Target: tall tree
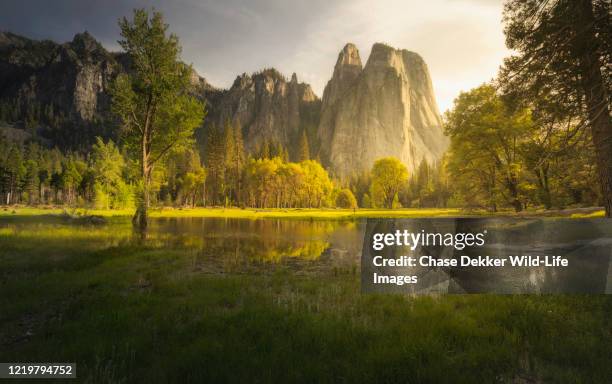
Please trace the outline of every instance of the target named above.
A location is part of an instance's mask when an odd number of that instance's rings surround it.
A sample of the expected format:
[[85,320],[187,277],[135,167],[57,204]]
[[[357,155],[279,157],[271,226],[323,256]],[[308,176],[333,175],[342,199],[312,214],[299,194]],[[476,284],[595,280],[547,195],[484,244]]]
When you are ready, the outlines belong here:
[[137,156],[140,167],[141,186],[137,209],[132,222],[141,229],[147,229],[147,210],[150,202],[149,189],[153,167],[171,150],[186,146],[192,142],[194,129],[201,124],[205,114],[203,104],[188,94],[191,68],[180,61],[181,49],[176,35],[167,33],[168,25],[164,23],[162,13],[154,12],[150,16],[146,10],[134,10],[132,21],[124,17],[119,23],[122,39],[118,42],[130,57],[131,71],[117,77],[112,90],[112,110],[121,118],[123,136],[129,149]]
[[299,144],[298,151],[298,161],[301,161],[310,160],[310,151],[308,139],[305,129],[304,131],[303,129]]
[[240,121],[236,120],[233,127],[234,131],[234,150],[231,168],[233,175],[233,180],[235,181],[236,195],[236,199],[237,203],[241,198],[242,190],[242,173],[246,159],[246,156],[242,131]]
[[525,100],[548,100],[563,109],[567,115],[578,117],[582,122],[576,128],[589,127],[595,152],[604,205],[607,218],[612,216],[612,127],[610,101],[611,78],[610,65],[612,54],[612,29],[610,25],[610,0],[509,0],[505,5],[504,17],[507,47],[518,53],[506,60],[500,76],[500,82],[506,94],[518,96]]
[[231,204],[235,190],[235,186],[237,182],[237,175],[234,168],[234,164],[236,153],[235,131],[229,119],[225,121],[224,130],[224,138],[223,142],[224,150],[224,166],[226,170],[226,186],[224,190],[224,205]]
[[224,153],[225,147],[222,134],[215,124],[211,124],[207,129],[205,161],[208,171],[208,176],[206,180],[207,197],[212,204],[217,204],[224,193],[224,189],[226,182],[225,154]]

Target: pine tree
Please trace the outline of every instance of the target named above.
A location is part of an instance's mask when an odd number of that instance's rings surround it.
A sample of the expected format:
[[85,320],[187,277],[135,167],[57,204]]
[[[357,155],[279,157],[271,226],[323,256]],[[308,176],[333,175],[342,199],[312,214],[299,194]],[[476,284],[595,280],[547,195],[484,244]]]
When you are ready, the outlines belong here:
[[264,159],[270,159],[271,155],[271,151],[270,144],[268,140],[264,140],[263,146],[261,152],[261,158]]
[[306,131],[304,130],[300,139],[298,150],[298,161],[302,161],[309,160],[310,158],[310,152],[308,138],[306,134]]
[[612,130],[610,96],[611,72],[609,67],[612,44],[610,21],[610,0],[560,0],[556,1],[534,0],[508,0],[504,11],[506,46],[516,54],[506,59],[498,82],[506,95],[517,97],[531,104],[553,104],[555,110],[567,119],[574,119],[581,122],[579,127],[588,128],[592,141],[606,217],[612,217]]
[[233,161],[232,168],[235,173],[234,178],[236,185],[236,202],[240,202],[242,190],[242,172],[246,159],[244,144],[241,125],[239,121],[237,120],[234,125],[234,144],[235,144]]
[[207,195],[213,203],[213,204],[219,202],[219,197],[223,195],[225,183],[225,149],[222,136],[215,124],[213,124],[208,127],[207,133],[206,154],[206,164],[209,171],[209,175],[207,179]]
[[236,174],[234,169],[235,149],[235,143],[234,130],[228,118],[225,123],[224,128],[224,136],[223,143],[224,153],[223,151],[224,159],[224,165],[226,172],[224,194],[224,203],[231,202],[232,200],[232,195],[235,190],[236,179],[235,178]]

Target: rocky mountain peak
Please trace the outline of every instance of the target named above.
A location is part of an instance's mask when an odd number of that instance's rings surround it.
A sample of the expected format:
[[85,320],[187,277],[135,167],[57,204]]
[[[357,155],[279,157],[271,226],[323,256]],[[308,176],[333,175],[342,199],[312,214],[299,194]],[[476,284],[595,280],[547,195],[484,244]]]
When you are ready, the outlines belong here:
[[0,47],[19,46],[23,46],[27,40],[27,39],[9,32],[0,31]]
[[83,31],[85,32],[75,34],[70,44],[75,49],[86,51],[92,51],[98,49],[102,47],[100,43],[87,31]]
[[431,164],[440,159],[448,144],[448,140],[443,134],[442,126],[427,67],[423,59],[416,53],[391,47],[381,43],[375,43],[364,68],[354,65],[360,71],[348,72],[344,70],[347,55],[357,50],[348,44],[341,52],[332,78],[326,87],[323,99],[322,114],[318,131],[318,136],[321,142],[320,155],[337,176],[343,177],[369,169],[377,158],[391,156],[398,157],[412,172],[423,159]]
[[237,77],[229,89],[205,93],[210,107],[206,125],[224,126],[226,121],[239,122],[242,128],[246,146],[249,151],[257,151],[266,141],[270,141],[281,144],[287,148],[292,147],[299,137],[301,130],[306,126],[312,126],[314,131],[318,125],[318,111],[320,107],[320,101],[308,84],[299,82],[296,73],[291,74],[290,80],[274,68],[268,68],[251,74],[243,74]]
[[348,83],[354,80],[362,71],[362,64],[358,50],[355,45],[351,43],[347,43],[339,54],[334,70],[332,78],[329,82],[337,82]]
[[111,55],[89,32],[85,31],[86,32],[79,33],[75,35],[72,41],[64,45],[65,49],[68,51],[68,55],[80,61],[88,61],[92,60],[97,61],[110,60]]
[[339,54],[335,67],[335,68],[350,67],[357,67],[361,70],[362,65],[358,49],[355,45],[351,43],[347,43]]

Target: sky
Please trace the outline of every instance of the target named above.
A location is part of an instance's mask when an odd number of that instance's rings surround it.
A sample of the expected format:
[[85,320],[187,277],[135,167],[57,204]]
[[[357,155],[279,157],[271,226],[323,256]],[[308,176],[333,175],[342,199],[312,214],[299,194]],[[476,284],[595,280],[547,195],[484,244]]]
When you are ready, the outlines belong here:
[[130,0],[53,0],[1,0],[0,5],[0,29],[36,39],[49,39],[59,42],[69,41],[77,33],[87,30],[109,50],[118,50],[119,29],[116,21],[123,16],[129,16],[134,8],[154,8],[163,12],[171,31],[179,36],[183,49],[182,59],[190,64],[214,86],[228,88],[238,74],[254,72],[266,67],[275,67],[288,77],[295,71],[299,80],[311,84],[316,94],[322,96],[324,86],[330,78],[339,52],[348,41],[357,45],[364,65],[374,42],[380,42],[419,53],[428,64],[439,107],[442,112],[451,107],[454,99],[462,91],[468,90],[494,77],[505,56],[510,54],[505,48],[501,16],[503,0],[377,0],[164,0],[152,1]]

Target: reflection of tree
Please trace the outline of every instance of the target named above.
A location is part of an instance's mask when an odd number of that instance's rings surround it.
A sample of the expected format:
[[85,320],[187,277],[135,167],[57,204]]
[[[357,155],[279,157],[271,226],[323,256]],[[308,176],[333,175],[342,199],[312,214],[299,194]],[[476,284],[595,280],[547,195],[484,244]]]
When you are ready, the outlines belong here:
[[239,237],[219,238],[215,239],[211,242],[203,242],[202,252],[214,258],[221,258],[225,262],[239,264],[253,262],[278,263],[285,259],[291,258],[311,261],[317,260],[330,245],[327,241],[319,239],[305,240],[296,240],[290,236],[286,238],[264,239],[254,236],[249,238]]
[[345,223],[325,221],[280,220],[238,220],[216,219],[196,220],[182,219],[178,220],[157,221],[158,225],[154,225],[151,237],[147,243],[151,246],[160,246],[192,249],[197,255],[197,262],[209,264],[215,270],[217,266],[224,271],[246,267],[259,263],[279,263],[289,259],[307,261],[316,261],[331,246],[331,236],[341,230],[354,230],[356,223],[349,222]]
[[317,260],[330,245],[328,242],[317,240],[307,242],[301,245],[281,245],[277,247],[271,247],[261,251],[258,255],[253,253],[252,257],[264,262],[276,263],[280,262],[284,259],[293,258],[312,261]]

